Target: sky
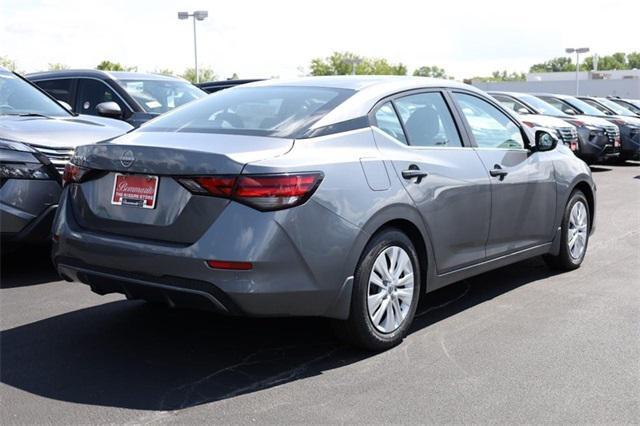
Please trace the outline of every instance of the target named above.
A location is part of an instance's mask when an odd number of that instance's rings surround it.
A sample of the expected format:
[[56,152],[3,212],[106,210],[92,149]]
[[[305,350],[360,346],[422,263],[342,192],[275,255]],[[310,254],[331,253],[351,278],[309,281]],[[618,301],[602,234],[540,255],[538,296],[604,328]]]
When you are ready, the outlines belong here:
[[0,55],[13,59],[20,71],[31,72],[47,69],[49,63],[62,63],[72,68],[92,68],[106,59],[146,71],[170,69],[180,73],[194,62],[192,21],[177,20],[177,11],[208,10],[209,18],[197,24],[199,65],[212,68],[219,78],[227,78],[236,72],[241,78],[292,77],[307,74],[312,58],[329,56],[333,51],[351,51],[360,55],[384,58],[393,63],[401,62],[408,66],[410,72],[423,65],[438,65],[458,79],[490,74],[493,70],[527,71],[530,65],[558,56],[563,56],[565,47],[590,47],[592,52],[604,55],[619,51],[640,51],[640,36],[637,29],[640,0],[535,0],[521,1],[483,0],[479,1],[339,0],[296,1],[260,0],[213,1],[209,0],[170,1],[166,0],[0,0]]

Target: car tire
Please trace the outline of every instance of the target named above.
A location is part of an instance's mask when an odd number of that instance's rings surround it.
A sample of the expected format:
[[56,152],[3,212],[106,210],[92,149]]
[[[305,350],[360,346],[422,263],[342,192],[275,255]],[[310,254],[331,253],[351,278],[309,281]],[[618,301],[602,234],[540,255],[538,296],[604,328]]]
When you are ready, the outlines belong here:
[[554,269],[566,271],[573,270],[579,268],[585,257],[588,245],[590,228],[590,221],[591,213],[589,210],[589,205],[585,196],[580,190],[576,190],[571,195],[567,204],[566,204],[562,222],[560,247],[558,255],[546,255],[544,258],[548,265]]
[[338,337],[348,344],[373,351],[383,351],[399,344],[405,336],[414,318],[421,289],[420,262],[414,246],[406,234],[396,228],[388,228],[374,235],[365,248],[357,266],[354,278],[349,319],[342,321],[335,321],[335,327]]

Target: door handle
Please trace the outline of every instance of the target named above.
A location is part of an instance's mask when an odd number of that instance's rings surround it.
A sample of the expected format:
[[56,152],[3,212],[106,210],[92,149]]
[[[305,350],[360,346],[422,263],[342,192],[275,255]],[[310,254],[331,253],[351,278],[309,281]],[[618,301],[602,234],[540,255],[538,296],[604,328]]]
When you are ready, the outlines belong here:
[[403,170],[401,173],[403,178],[409,180],[415,178],[417,178],[416,183],[420,183],[422,179],[423,178],[428,176],[428,173],[417,168],[412,168],[416,166],[412,166],[407,170]]
[[492,177],[499,177],[501,181],[508,173],[507,171],[503,169],[500,165],[496,164],[495,164],[493,170],[492,168],[489,172]]

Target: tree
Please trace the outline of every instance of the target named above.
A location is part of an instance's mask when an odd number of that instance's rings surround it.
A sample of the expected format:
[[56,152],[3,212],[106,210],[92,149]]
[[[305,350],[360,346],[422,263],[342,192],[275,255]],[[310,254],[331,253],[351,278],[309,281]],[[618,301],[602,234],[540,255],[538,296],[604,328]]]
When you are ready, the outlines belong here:
[[0,56],[0,66],[6,68],[11,71],[16,71],[17,69],[15,62],[8,57],[6,56]]
[[116,62],[112,62],[108,60],[104,60],[96,66],[96,69],[100,70],[111,71],[137,71],[137,67],[136,66],[126,67]]
[[575,64],[573,64],[571,59],[566,57],[557,57],[542,63],[531,66],[530,71],[532,73],[553,72],[572,71],[576,70]]
[[640,52],[632,52],[628,54],[627,55],[627,64],[629,69],[640,69]]
[[69,69],[69,66],[65,64],[61,63],[49,63],[48,66],[48,70],[51,71],[64,70]]
[[430,77],[435,78],[439,78],[452,79],[452,77],[448,76],[443,68],[436,66],[423,66],[413,71],[413,76]]
[[517,81],[524,81],[526,78],[525,73],[511,72],[505,70],[501,71],[493,71],[491,76],[484,76],[473,77],[470,81],[494,82]]
[[[204,82],[216,80],[217,77],[212,68],[206,67],[200,67],[198,70],[199,78],[199,82]],[[181,77],[191,82],[192,83],[196,83],[196,76],[194,68],[187,68]]]
[[169,76],[173,76],[176,74],[170,69],[157,69],[153,72],[156,74],[164,75]]
[[310,68],[310,74],[314,76],[333,75],[348,75],[354,73],[360,75],[407,75],[407,68],[403,63],[393,64],[389,63],[386,59],[380,58],[369,58],[360,56],[350,52],[335,52],[327,58],[316,58],[311,61]]

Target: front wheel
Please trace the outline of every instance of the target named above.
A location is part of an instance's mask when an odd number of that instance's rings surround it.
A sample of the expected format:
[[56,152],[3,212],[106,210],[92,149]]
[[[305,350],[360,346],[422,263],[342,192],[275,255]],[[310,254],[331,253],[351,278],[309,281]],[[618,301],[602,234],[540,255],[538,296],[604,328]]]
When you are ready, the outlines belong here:
[[390,228],[375,235],[367,245],[355,272],[350,314],[346,321],[337,321],[336,327],[339,337],[348,344],[355,345],[369,350],[380,351],[393,347],[401,342],[412,322],[414,317],[420,292],[420,266],[416,251],[411,241],[402,231]]
[[560,250],[558,255],[548,255],[544,258],[550,266],[554,268],[566,271],[576,269],[581,265],[587,250],[589,237],[590,215],[588,203],[582,191],[576,190],[572,194],[565,208],[561,230],[561,237]]

